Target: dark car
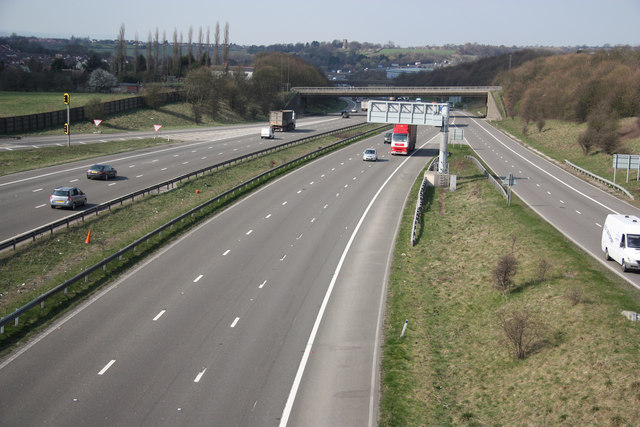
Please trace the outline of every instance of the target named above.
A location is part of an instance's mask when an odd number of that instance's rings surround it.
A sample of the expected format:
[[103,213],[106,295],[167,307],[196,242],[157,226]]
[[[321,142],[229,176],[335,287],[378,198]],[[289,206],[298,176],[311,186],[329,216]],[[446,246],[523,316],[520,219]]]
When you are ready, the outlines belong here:
[[110,178],[115,178],[117,175],[117,170],[109,165],[103,164],[95,164],[88,168],[86,172],[88,179],[102,179],[107,180]]
[[50,204],[51,208],[61,207],[65,207],[73,209],[80,205],[86,205],[87,201],[86,194],[76,187],[56,187],[53,191],[50,197]]
[[392,136],[392,132],[389,132],[385,134],[384,139],[384,143],[391,143]]

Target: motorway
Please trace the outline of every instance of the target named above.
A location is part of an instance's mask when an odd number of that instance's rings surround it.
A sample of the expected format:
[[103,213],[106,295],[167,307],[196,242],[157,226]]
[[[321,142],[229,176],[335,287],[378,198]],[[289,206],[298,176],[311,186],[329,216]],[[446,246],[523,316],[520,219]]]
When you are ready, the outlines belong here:
[[[418,148],[411,157],[391,156],[381,134],[325,156],[277,180],[199,226],[109,286],[0,364],[0,426],[54,425],[232,425],[255,426],[296,425],[376,425],[379,388],[378,362],[384,303],[392,250],[403,206],[411,186],[439,145],[438,128],[424,127],[419,131]],[[363,163],[362,152],[369,147],[378,148],[380,161]]]
[[[336,129],[364,121],[364,115],[347,120],[334,116],[300,119],[295,132],[278,132],[273,140],[259,138],[261,125],[255,125],[175,131],[170,134],[171,140],[179,142],[132,152],[123,153],[0,177],[0,204],[4,207],[0,213],[0,242],[73,214],[73,210],[49,209],[49,196],[56,186],[76,186],[86,193],[88,198],[87,208],[181,175],[246,154],[293,140]],[[86,179],[85,170],[94,163],[107,163],[118,169],[118,178],[107,181]],[[30,138],[21,142],[24,146],[60,145],[61,136]],[[141,138],[146,136],[137,134],[104,136],[92,143],[107,143],[113,140]],[[88,135],[75,137],[86,143],[91,143]],[[78,207],[78,211],[87,207]]]
[[[390,157],[380,135],[323,157],[265,187],[201,225],[102,291],[0,364],[0,425],[219,425],[274,426],[376,425],[377,419],[380,337],[390,259],[402,209],[409,188],[431,156],[437,154],[439,128],[419,127],[418,150],[410,157]],[[638,209],[547,161],[482,121],[454,112],[454,125],[464,129],[466,142],[500,177],[512,172],[518,181],[513,192],[572,241],[637,288],[640,274],[622,273],[615,262],[605,262],[600,249],[601,228],[607,213],[639,213]],[[375,163],[362,163],[361,152],[370,145],[378,149],[382,159]]]
[[543,218],[578,246],[635,287],[640,289],[640,275],[632,272],[622,273],[619,264],[612,261],[605,261],[601,246],[602,227],[607,214],[614,213],[640,215],[640,210],[622,199],[623,195],[619,198],[589,183],[533,152],[482,120],[468,117],[458,119],[457,125],[464,129],[465,139],[479,157],[499,176],[503,178],[512,173],[517,183],[512,188],[514,193]]

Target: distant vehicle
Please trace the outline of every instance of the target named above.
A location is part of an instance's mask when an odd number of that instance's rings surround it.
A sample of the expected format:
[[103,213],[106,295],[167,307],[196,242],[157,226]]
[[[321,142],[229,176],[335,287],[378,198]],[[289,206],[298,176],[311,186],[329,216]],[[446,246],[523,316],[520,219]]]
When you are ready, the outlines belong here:
[[357,108],[353,108],[351,111],[351,113],[357,113],[358,109],[357,111]]
[[612,259],[619,263],[623,272],[640,269],[640,218],[633,215],[609,214],[605,220],[602,233],[601,244],[601,248],[605,255],[607,261]]
[[345,110],[344,110],[341,112],[342,118],[349,118],[349,112]]
[[63,207],[74,209],[80,205],[86,205],[87,201],[86,194],[76,187],[56,187],[50,197],[50,208]]
[[274,132],[273,128],[269,127],[266,127],[261,129],[261,139],[267,138],[268,139],[273,139],[274,137]]
[[364,151],[363,156],[363,161],[377,161],[377,153],[376,149],[372,148],[368,148]]
[[110,178],[115,178],[117,175],[117,170],[109,165],[103,164],[96,164],[89,167],[86,172],[87,179],[102,179],[107,180]]
[[270,127],[275,131],[290,131],[295,130],[296,122],[295,111],[291,110],[278,110],[270,112]]
[[415,147],[417,131],[417,125],[397,124],[394,127],[392,134],[391,147],[391,154],[397,154],[408,155]]
[[369,100],[364,100],[362,101],[360,106],[362,111],[367,111],[369,107]]
[[389,143],[390,145],[392,138],[392,132],[386,132],[384,138],[384,143]]

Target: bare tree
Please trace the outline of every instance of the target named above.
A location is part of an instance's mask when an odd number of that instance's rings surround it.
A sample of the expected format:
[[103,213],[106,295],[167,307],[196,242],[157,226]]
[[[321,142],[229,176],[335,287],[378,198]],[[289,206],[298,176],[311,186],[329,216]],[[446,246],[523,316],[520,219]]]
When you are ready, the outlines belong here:
[[180,51],[178,43],[178,37],[177,30],[174,26],[173,40],[172,53],[172,72],[174,76],[178,76],[180,71]]
[[545,279],[547,274],[551,268],[551,264],[546,259],[542,258],[541,258],[538,263],[537,274],[537,278],[539,282],[544,282]]
[[148,36],[148,38],[146,46],[146,52],[147,74],[147,78],[150,80],[153,74],[153,60],[152,55],[153,57],[152,48],[152,35],[151,31],[149,31]]
[[538,321],[536,314],[530,307],[523,307],[523,308],[508,310],[502,310],[497,313],[498,323],[499,327],[503,330],[509,346],[517,359],[524,359],[532,350],[535,345],[544,335],[545,326]]
[[503,293],[503,297],[506,298],[508,292],[514,285],[514,277],[517,271],[518,262],[512,254],[502,255],[496,266],[492,272],[492,274],[494,281],[494,286]]
[[219,51],[220,31],[219,24],[217,21],[216,24],[214,36],[215,49],[214,50],[214,64],[212,64],[216,66],[219,65]]
[[206,42],[205,62],[205,66],[209,66],[211,65],[210,56],[210,27],[208,26],[207,25]]
[[135,34],[134,51],[134,74],[138,75],[137,74],[139,70],[138,67],[139,63],[138,59],[139,53],[139,39],[137,30]]
[[197,59],[197,63],[201,65],[202,57],[203,37],[203,33],[202,26],[199,27],[198,42],[196,51]]
[[166,76],[167,72],[166,51],[167,40],[166,37],[166,30],[163,30],[162,41],[162,59],[161,63],[162,73],[163,76]]
[[225,24],[224,32],[223,51],[222,61],[223,65],[225,68],[225,70],[228,70],[228,64],[229,42],[229,25],[227,21]]
[[159,75],[159,31],[157,27],[156,26],[155,32],[155,36],[153,44],[154,50],[154,59],[153,63],[154,73],[154,80],[156,80],[158,75]]
[[189,27],[188,36],[188,44],[187,49],[188,63],[189,69],[191,68],[192,56],[192,47],[193,31],[193,27],[191,26]]
[[125,71],[126,67],[126,49],[125,30],[125,26],[123,22],[120,27],[118,36],[116,52],[113,65],[113,70],[120,78]]

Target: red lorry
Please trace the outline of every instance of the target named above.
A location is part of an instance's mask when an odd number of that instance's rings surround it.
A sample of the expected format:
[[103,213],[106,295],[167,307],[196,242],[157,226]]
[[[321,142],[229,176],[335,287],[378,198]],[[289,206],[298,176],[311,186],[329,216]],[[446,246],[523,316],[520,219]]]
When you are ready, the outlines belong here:
[[417,125],[398,124],[394,125],[391,142],[391,154],[398,154],[407,155],[415,149],[417,130]]

